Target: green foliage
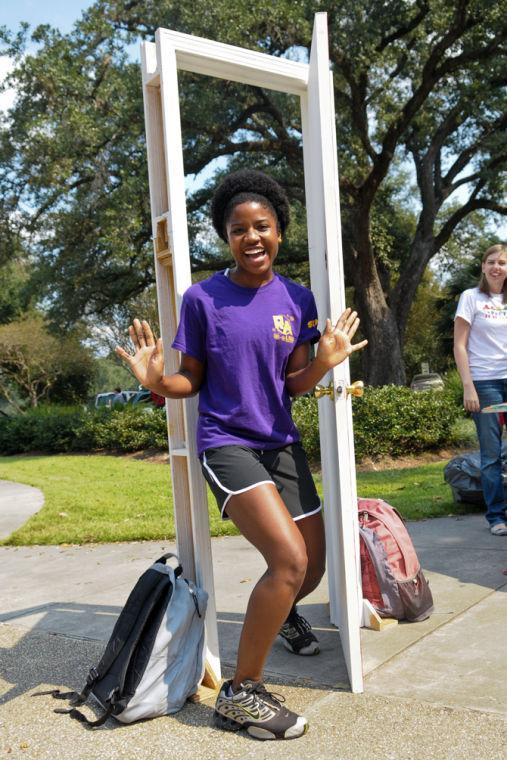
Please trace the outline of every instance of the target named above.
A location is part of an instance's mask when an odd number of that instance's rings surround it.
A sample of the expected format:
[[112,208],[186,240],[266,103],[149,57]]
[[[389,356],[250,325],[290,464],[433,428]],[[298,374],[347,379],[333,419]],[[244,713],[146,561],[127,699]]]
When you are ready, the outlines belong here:
[[452,401],[457,409],[463,414],[463,386],[459,372],[455,369],[450,369],[444,376],[445,391],[447,395]]
[[84,408],[52,406],[41,406],[24,414],[6,418],[0,418],[0,452],[4,454],[12,454],[37,451],[51,453],[104,449],[123,451],[134,451],[151,448],[164,448],[168,445],[164,410],[149,410],[131,406],[110,410],[106,409],[88,410]]
[[[12,235],[30,233],[34,244],[33,289],[50,306],[56,323],[72,324],[87,314],[109,319],[111,312],[136,298],[153,284],[154,276],[139,65],[129,62],[125,50],[137,38],[152,39],[156,28],[164,27],[283,57],[308,60],[315,11],[328,11],[330,51],[334,80],[346,274],[358,292],[365,292],[360,315],[369,344],[365,372],[378,384],[402,377],[401,348],[406,318],[425,267],[471,214],[505,214],[504,196],[506,159],[505,102],[505,10],[502,4],[476,0],[460,3],[362,0],[327,3],[260,0],[202,0],[150,3],[96,0],[66,36],[46,26],[10,34],[4,30],[5,52],[16,64],[4,86],[16,89],[16,102],[0,128],[0,245],[10,251]],[[194,176],[208,168],[254,164],[273,173],[288,188],[297,221],[280,256],[280,264],[297,279],[307,279],[300,121],[297,97],[182,72],[180,86],[185,172]],[[193,269],[214,270],[225,254],[210,238],[206,207],[212,179],[188,198]],[[382,340],[388,333],[393,351],[382,352]],[[421,208],[415,214],[414,176]]]
[[151,448],[158,448],[163,449],[167,447],[167,435],[165,410],[154,409],[150,410],[132,406],[126,406],[122,408],[111,410],[97,410],[86,415],[82,428],[78,432],[75,449],[79,450],[102,449],[108,449],[124,451],[134,451]]
[[51,333],[48,329],[43,315],[37,312],[30,312],[23,315],[21,319],[0,326],[0,395],[5,399],[18,411],[22,411],[23,404],[35,407],[43,398],[66,403],[75,403],[86,398],[95,372],[94,362],[89,350],[84,347],[75,333],[71,333],[60,336]]
[[443,297],[443,290],[433,274],[427,270],[418,288],[415,300],[412,304],[405,333],[404,356],[407,378],[410,381],[414,375],[421,372],[421,362],[428,362],[431,372],[444,372],[453,356],[447,353],[448,343],[444,343],[440,327],[438,305]]
[[462,449],[478,449],[479,447],[477,434],[475,425],[470,416],[457,418],[453,427],[449,444],[450,446]]
[[74,450],[76,439],[82,429],[85,416],[84,410],[74,407],[40,406],[23,414],[16,415],[9,418],[0,418],[0,451],[4,454],[13,454],[27,452],[58,452]]
[[318,462],[320,458],[320,448],[319,429],[318,406],[316,398],[308,396],[303,396],[298,398],[294,399],[292,407],[293,418],[300,433],[303,445],[310,461],[314,462]]
[[13,257],[0,267],[0,324],[4,324],[17,319],[27,310],[30,304],[29,290],[27,286],[29,277],[27,268],[21,261],[17,260],[15,252],[11,251],[4,251],[4,256],[11,256]]
[[353,398],[353,408],[355,445],[358,459],[387,455],[396,456],[423,451],[445,445],[449,438],[456,415],[456,410],[452,400],[445,393],[438,391],[413,392],[408,388],[393,385],[379,388],[366,388],[363,398]]
[[[429,450],[446,445],[451,438],[453,425],[458,415],[453,398],[445,392],[434,391],[414,392],[407,388],[392,385],[379,388],[366,387],[364,397],[352,399],[355,451],[358,462],[366,457],[397,456]],[[317,400],[310,397],[302,397],[294,402],[293,415],[302,437],[302,441],[311,461],[318,462],[320,454]]]
[[119,358],[109,357],[98,357],[95,362],[96,370],[92,391],[93,394],[109,392],[116,387],[120,387],[123,390],[138,390],[138,383],[135,378],[129,370],[121,364]]
[[[156,409],[149,411],[141,407],[127,406],[112,410],[105,409],[93,410],[73,407],[43,406],[24,414],[9,418],[0,418],[0,453],[7,454],[37,451],[52,453],[74,451],[113,450],[126,452],[154,448],[163,449],[167,448],[167,434],[164,410]],[[419,393],[395,386],[380,388],[367,388],[363,398],[353,400],[355,447],[358,461],[365,457],[394,456],[422,451],[445,445],[451,438],[452,427],[458,415],[454,398],[446,392],[430,391]],[[300,397],[293,402],[293,415],[310,460],[318,464],[320,450],[317,400],[312,397]]]

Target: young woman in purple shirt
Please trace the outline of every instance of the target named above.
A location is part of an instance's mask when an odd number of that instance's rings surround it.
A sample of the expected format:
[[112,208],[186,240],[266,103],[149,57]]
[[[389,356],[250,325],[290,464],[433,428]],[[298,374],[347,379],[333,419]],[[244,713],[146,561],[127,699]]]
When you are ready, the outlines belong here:
[[[242,629],[234,678],[222,686],[214,709],[218,726],[231,730],[245,729],[258,739],[286,739],[301,736],[309,727],[305,718],[287,710],[276,696],[267,692],[261,681],[265,660],[278,633],[288,649],[298,655],[314,655],[320,648],[308,622],[296,611],[296,603],[316,588],[325,570],[325,541],[321,506],[291,412],[291,397],[309,392],[329,370],[367,343],[350,344],[360,322],[355,312],[348,308],[333,327],[328,319],[322,336],[317,329],[317,315],[314,297],[308,289],[273,272],[273,264],[290,217],[287,197],[277,182],[259,171],[243,170],[227,176],[214,193],[211,218],[218,235],[228,244],[235,266],[191,287],[184,295],[179,327],[172,347],[182,352],[179,372],[165,376],[161,339],[155,340],[147,322],[136,320],[128,330],[136,351],[132,356],[119,347],[117,351],[145,387],[167,398],[186,398],[199,392],[198,450],[204,475],[217,500],[223,519],[231,519],[243,535],[261,552],[268,567],[251,594]],[[311,358],[310,345],[318,342],[315,357]]]

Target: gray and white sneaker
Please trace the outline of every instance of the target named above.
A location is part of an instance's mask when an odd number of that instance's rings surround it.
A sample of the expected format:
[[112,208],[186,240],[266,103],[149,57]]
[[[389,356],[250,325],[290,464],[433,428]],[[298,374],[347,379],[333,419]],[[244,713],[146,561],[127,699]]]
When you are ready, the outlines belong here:
[[287,619],[280,629],[279,633],[286,648],[295,654],[306,656],[316,655],[320,652],[319,642],[314,634],[308,621],[293,608]]
[[245,680],[236,692],[232,692],[232,681],[225,681],[219,693],[215,706],[214,720],[217,727],[235,732],[243,728],[253,737],[262,740],[275,740],[296,738],[304,734],[308,728],[307,719],[286,709],[281,703],[285,701],[283,696],[268,692],[262,683],[249,680]]

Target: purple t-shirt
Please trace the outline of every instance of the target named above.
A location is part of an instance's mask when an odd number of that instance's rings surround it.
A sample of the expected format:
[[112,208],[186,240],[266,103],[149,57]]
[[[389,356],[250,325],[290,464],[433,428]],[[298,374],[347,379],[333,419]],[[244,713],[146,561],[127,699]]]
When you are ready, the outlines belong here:
[[285,374],[289,356],[297,345],[319,340],[317,311],[313,294],[306,288],[278,274],[266,285],[253,289],[237,285],[222,272],[190,287],[184,295],[178,329],[172,347],[205,363],[205,374],[199,397],[199,419],[197,433],[197,446],[199,454],[207,448],[235,444],[260,449],[278,448],[299,440],[299,434],[291,416],[291,401],[285,386]]

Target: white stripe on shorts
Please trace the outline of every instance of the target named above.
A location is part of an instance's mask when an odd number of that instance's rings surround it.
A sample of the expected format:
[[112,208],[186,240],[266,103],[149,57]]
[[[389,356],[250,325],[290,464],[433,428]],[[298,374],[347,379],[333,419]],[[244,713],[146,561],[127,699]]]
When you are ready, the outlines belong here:
[[310,512],[302,514],[296,517],[293,517],[293,521],[295,521],[295,522],[320,512],[322,508],[322,504],[319,504],[318,508]]
[[244,488],[234,492],[230,491],[228,492],[229,494],[226,499],[223,505],[221,512],[222,517],[228,502],[233,495],[237,495],[248,491],[253,489],[262,484],[271,484],[275,485],[272,480],[263,480],[265,481],[260,481],[256,483]]
[[228,495],[222,507],[221,512],[222,518],[227,503],[232,496],[246,492],[262,484],[269,483],[274,484],[273,480],[266,480],[260,481],[237,491],[233,491],[225,487],[220,481],[207,462],[205,452],[203,452],[203,464],[210,476],[219,487],[222,490]]

